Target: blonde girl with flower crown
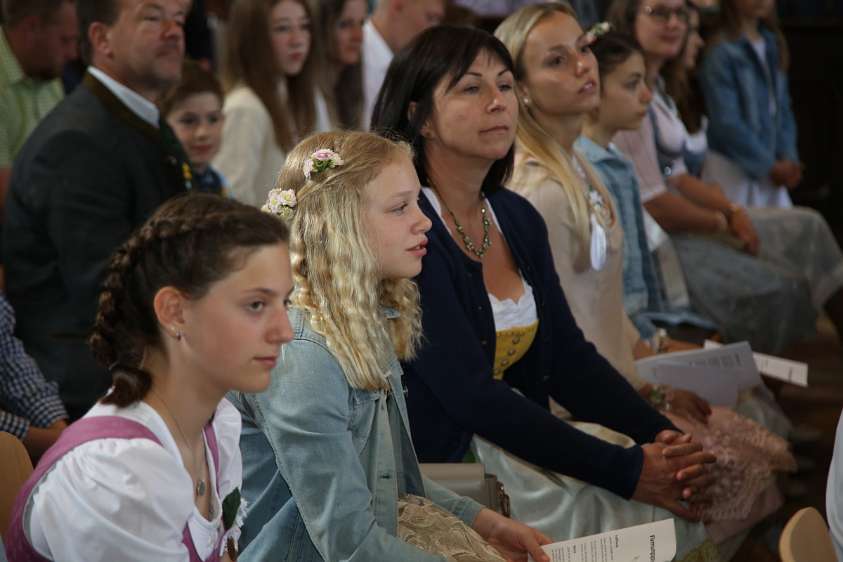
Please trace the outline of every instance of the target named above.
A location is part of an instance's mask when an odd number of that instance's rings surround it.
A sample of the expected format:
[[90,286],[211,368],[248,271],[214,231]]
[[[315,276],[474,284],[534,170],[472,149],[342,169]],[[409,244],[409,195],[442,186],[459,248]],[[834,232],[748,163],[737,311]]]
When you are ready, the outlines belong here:
[[81,419],[70,426],[46,453],[19,494],[4,542],[9,561],[67,560],[93,562],[214,562],[236,560],[236,544],[246,507],[241,499],[242,465],[239,444],[241,426],[239,414],[223,396],[230,390],[256,392],[266,388],[281,345],[292,337],[285,304],[292,288],[286,227],[255,208],[217,195],[195,194],[166,202],[114,255],[106,271],[90,344],[96,358],[113,373],[113,388]]
[[345,132],[312,135],[292,150],[264,209],[290,222],[295,287],[290,314],[294,335],[273,375],[269,389],[259,394],[238,393],[233,398],[243,417],[244,490],[251,507],[245,525],[257,533],[242,536],[243,559],[324,560],[400,560],[404,562],[526,559],[527,551],[537,560],[548,560],[538,545],[550,541],[541,534],[422,478],[411,440],[399,361],[413,356],[420,339],[419,292],[411,279],[420,272],[431,222],[418,207],[420,188],[408,146],[369,134]]

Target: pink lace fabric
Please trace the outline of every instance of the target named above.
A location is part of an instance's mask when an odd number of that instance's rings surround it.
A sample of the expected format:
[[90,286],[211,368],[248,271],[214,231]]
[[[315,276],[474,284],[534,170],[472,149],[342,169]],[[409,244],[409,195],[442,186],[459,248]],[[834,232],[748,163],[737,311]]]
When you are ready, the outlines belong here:
[[[716,478],[709,491],[712,500],[711,504],[700,509],[699,513],[704,520],[712,522],[738,520],[747,523],[750,517],[759,520],[777,508],[781,501],[775,488],[776,472],[796,471],[796,462],[786,441],[753,421],[738,414],[728,408],[714,406],[707,425],[665,412],[672,422],[684,432],[692,434],[695,440],[718,457],[711,471]],[[770,502],[770,491],[778,497],[778,501]],[[765,504],[765,508],[759,512],[757,503]]]

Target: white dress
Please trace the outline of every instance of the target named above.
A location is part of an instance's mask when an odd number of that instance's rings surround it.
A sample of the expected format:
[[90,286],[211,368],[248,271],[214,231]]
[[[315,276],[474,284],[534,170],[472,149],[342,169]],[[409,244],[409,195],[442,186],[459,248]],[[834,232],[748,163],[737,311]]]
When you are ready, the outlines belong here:
[[[24,530],[31,545],[45,558],[91,562],[186,562],[189,554],[182,542],[185,523],[189,525],[190,534],[198,555],[206,560],[216,543],[221,523],[222,499],[242,485],[242,462],[239,447],[241,420],[239,412],[224,398],[216,410],[213,422],[219,449],[220,469],[219,496],[216,492],[215,471],[212,457],[206,443],[206,453],[211,481],[207,486],[211,494],[213,520],[206,520],[195,507],[192,478],[185,469],[175,441],[160,415],[146,403],[140,402],[126,408],[97,404],[84,417],[119,416],[141,423],[159,439],[160,445],[148,439],[99,439],[82,444],[64,455],[33,489],[24,514]],[[235,540],[240,536],[238,531],[233,534]]]

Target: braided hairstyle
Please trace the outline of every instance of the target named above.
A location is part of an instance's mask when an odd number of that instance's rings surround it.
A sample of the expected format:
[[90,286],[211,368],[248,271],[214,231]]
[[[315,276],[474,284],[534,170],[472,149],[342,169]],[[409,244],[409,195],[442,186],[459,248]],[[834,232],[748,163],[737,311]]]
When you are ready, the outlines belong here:
[[163,287],[172,286],[193,300],[205,295],[213,284],[243,267],[250,254],[262,247],[287,242],[289,237],[287,227],[275,217],[234,200],[208,194],[190,194],[167,202],[114,253],[107,268],[92,334],[89,341],[94,355],[98,362],[109,369],[113,378],[113,391],[103,399],[103,403],[125,407],[144,398],[152,384],[152,376],[141,367],[145,348],[161,346],[161,335],[153,304],[156,293]]

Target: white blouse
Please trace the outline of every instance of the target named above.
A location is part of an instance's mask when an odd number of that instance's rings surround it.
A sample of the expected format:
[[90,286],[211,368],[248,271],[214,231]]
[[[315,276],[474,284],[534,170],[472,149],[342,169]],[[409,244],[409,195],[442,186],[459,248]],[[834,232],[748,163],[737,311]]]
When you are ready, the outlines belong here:
[[[267,194],[275,185],[279,173],[285,162],[286,155],[276,141],[273,123],[268,111],[251,88],[240,86],[233,89],[225,98],[223,109],[225,117],[221,148],[212,163],[230,183],[229,195],[242,202],[259,207],[266,202]],[[313,131],[300,132],[299,139],[315,132],[324,132],[332,129],[326,102],[321,92],[314,89],[316,117]],[[279,85],[279,95],[286,100],[286,89]]]
[[80,445],[61,458],[33,489],[24,514],[24,528],[29,541],[38,553],[50,559],[111,562],[118,560],[122,562],[185,562],[189,554],[181,541],[186,522],[198,555],[204,559],[210,555],[221,530],[221,499],[242,485],[242,463],[239,445],[242,418],[231,403],[223,399],[217,408],[213,423],[218,443],[220,464],[220,495],[216,494],[215,466],[206,442],[206,452],[211,481],[208,487],[211,492],[213,520],[207,521],[195,507],[192,478],[184,467],[177,445],[160,415],[146,403],[140,402],[126,408],[97,404],[84,417],[118,415],[143,424],[161,441],[160,445],[148,439],[99,439]]
[[[528,326],[538,321],[537,311],[533,289],[522,276],[521,279],[523,288],[523,292],[518,299],[508,299],[500,300],[491,293],[487,293],[492,310],[496,331],[501,331],[516,327]],[[442,206],[434,190],[428,187],[423,187],[422,190],[436,212],[442,220],[446,230],[450,231],[442,215]],[[497,217],[491,205],[486,205],[496,229],[502,233]]]

